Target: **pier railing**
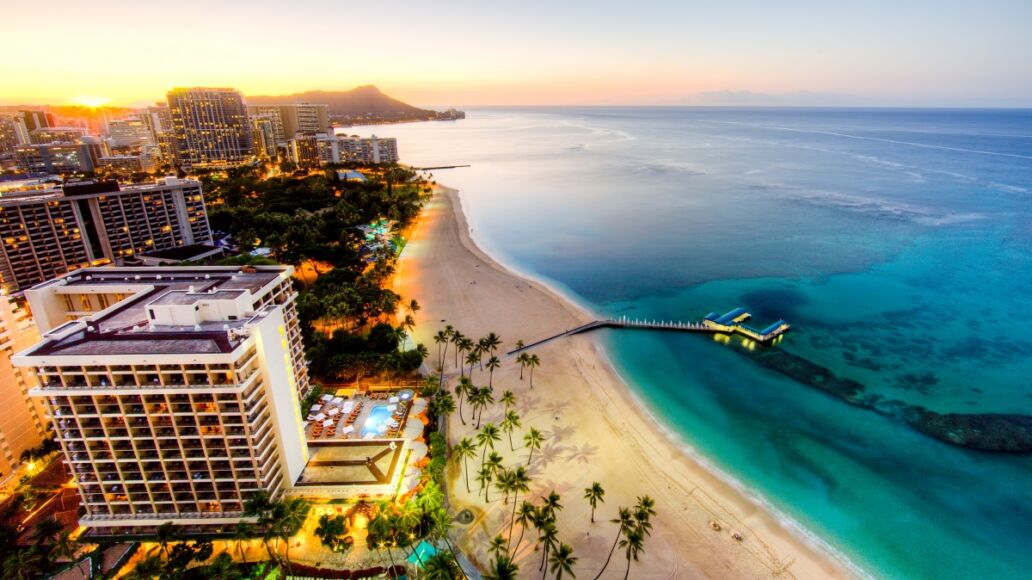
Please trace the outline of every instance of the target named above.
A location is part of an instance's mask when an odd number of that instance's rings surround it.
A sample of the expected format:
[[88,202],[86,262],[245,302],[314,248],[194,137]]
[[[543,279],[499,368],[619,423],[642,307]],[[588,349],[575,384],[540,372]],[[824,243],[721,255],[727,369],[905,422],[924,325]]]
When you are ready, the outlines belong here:
[[774,330],[766,334],[762,335],[752,329],[737,323],[729,325],[715,323],[709,320],[704,320],[699,322],[640,318],[632,318],[624,316],[619,318],[610,318],[598,320],[564,331],[526,345],[522,348],[509,351],[505,355],[514,355],[519,353],[561,338],[575,335],[601,328],[619,328],[695,332],[714,334],[725,334],[738,333],[762,343],[768,342],[788,331],[791,325],[783,322]]

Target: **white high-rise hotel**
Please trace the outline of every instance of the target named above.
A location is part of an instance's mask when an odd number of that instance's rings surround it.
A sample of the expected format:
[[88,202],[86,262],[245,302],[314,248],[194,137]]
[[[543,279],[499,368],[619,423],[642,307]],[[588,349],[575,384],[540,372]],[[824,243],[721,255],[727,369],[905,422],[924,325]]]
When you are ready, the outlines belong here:
[[94,535],[148,533],[169,520],[189,531],[225,531],[242,519],[245,500],[261,489],[277,497],[297,480],[308,459],[299,401],[308,391],[308,378],[291,283],[292,267],[257,267],[84,268],[29,289],[25,293],[43,336],[39,344],[14,356],[15,365],[34,368],[41,385],[30,393],[44,402],[81,494],[85,514],[81,521]]

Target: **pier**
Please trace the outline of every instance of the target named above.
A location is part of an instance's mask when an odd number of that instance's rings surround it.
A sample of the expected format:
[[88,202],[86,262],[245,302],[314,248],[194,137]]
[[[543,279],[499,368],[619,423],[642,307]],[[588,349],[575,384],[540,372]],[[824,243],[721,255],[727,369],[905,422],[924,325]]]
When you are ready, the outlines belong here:
[[468,164],[463,165],[449,165],[445,166],[423,167],[411,167],[412,170],[421,171],[426,171],[446,169],[461,168],[472,167]]
[[723,315],[711,312],[700,322],[633,318],[626,317],[597,320],[562,332],[526,345],[522,348],[509,351],[505,355],[513,355],[558,339],[583,333],[602,328],[618,328],[691,332],[711,334],[739,334],[761,343],[769,343],[789,330],[791,325],[781,319],[761,330],[755,329],[743,324],[752,317],[744,308],[737,308]]

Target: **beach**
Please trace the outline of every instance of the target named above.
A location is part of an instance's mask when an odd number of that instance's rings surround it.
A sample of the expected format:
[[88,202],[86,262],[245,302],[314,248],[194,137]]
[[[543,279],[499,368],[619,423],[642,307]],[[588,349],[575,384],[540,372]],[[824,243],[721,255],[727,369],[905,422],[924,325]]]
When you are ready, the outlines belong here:
[[[506,437],[496,446],[508,467],[527,463],[527,450],[522,447],[522,434],[532,425],[548,437],[528,468],[532,481],[528,499],[536,501],[553,490],[563,496],[558,520],[559,540],[572,546],[578,560],[574,570],[578,577],[593,578],[606,559],[617,531],[611,522],[619,506],[632,507],[638,496],[649,495],[657,502],[654,530],[639,561],[632,564],[631,578],[713,577],[768,577],[827,578],[855,576],[854,572],[817,542],[716,473],[665,430],[636,399],[606,358],[604,350],[588,335],[560,339],[533,349],[542,362],[535,372],[533,389],[513,357],[502,356],[520,340],[529,343],[593,320],[594,316],[540,283],[526,279],[494,261],[473,243],[457,191],[437,186],[399,261],[394,281],[396,291],[406,300],[414,298],[419,301],[414,339],[430,348],[428,363],[435,363],[438,349],[431,337],[448,324],[474,340],[492,331],[500,335],[502,365],[493,376],[495,397],[505,390],[514,391],[523,427],[514,433],[515,452]],[[503,503],[497,490],[491,489],[491,502],[485,503],[473,478],[479,465],[478,460],[470,462],[470,494],[460,466],[451,465],[449,495],[455,512],[468,508],[476,517],[469,527],[456,524],[453,535],[471,558],[484,567],[490,561],[486,551],[491,537],[508,534],[512,505]],[[515,556],[523,577],[537,573],[542,554],[534,550],[532,529]],[[456,412],[449,421],[450,444],[476,433],[468,405],[464,405],[465,426]],[[597,480],[607,492],[592,524],[584,490]],[[618,548],[603,577],[621,578],[628,563]],[[500,422],[503,407],[497,403],[484,412],[483,422]],[[452,388],[458,375],[450,349],[445,369]],[[474,382],[481,386],[488,382],[488,369],[474,371]]]

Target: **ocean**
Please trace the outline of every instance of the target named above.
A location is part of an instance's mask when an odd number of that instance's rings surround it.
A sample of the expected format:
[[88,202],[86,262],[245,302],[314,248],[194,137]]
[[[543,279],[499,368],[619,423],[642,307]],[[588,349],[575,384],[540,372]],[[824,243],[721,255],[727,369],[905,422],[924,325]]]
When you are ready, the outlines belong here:
[[1016,440],[994,422],[1025,425],[1032,410],[1032,111],[659,108],[471,109],[465,121],[354,128],[355,133],[398,137],[402,161],[417,166],[471,164],[469,168],[434,171],[434,178],[461,191],[475,239],[497,259],[556,287],[600,315],[692,320],[741,306],[751,311],[758,327],[783,317],[793,328],[773,350],[736,340],[718,341],[703,335],[617,330],[597,334],[621,375],[684,445],[876,578],[1026,578],[1032,562],[1032,454],[978,450],[970,447],[1006,447]]

